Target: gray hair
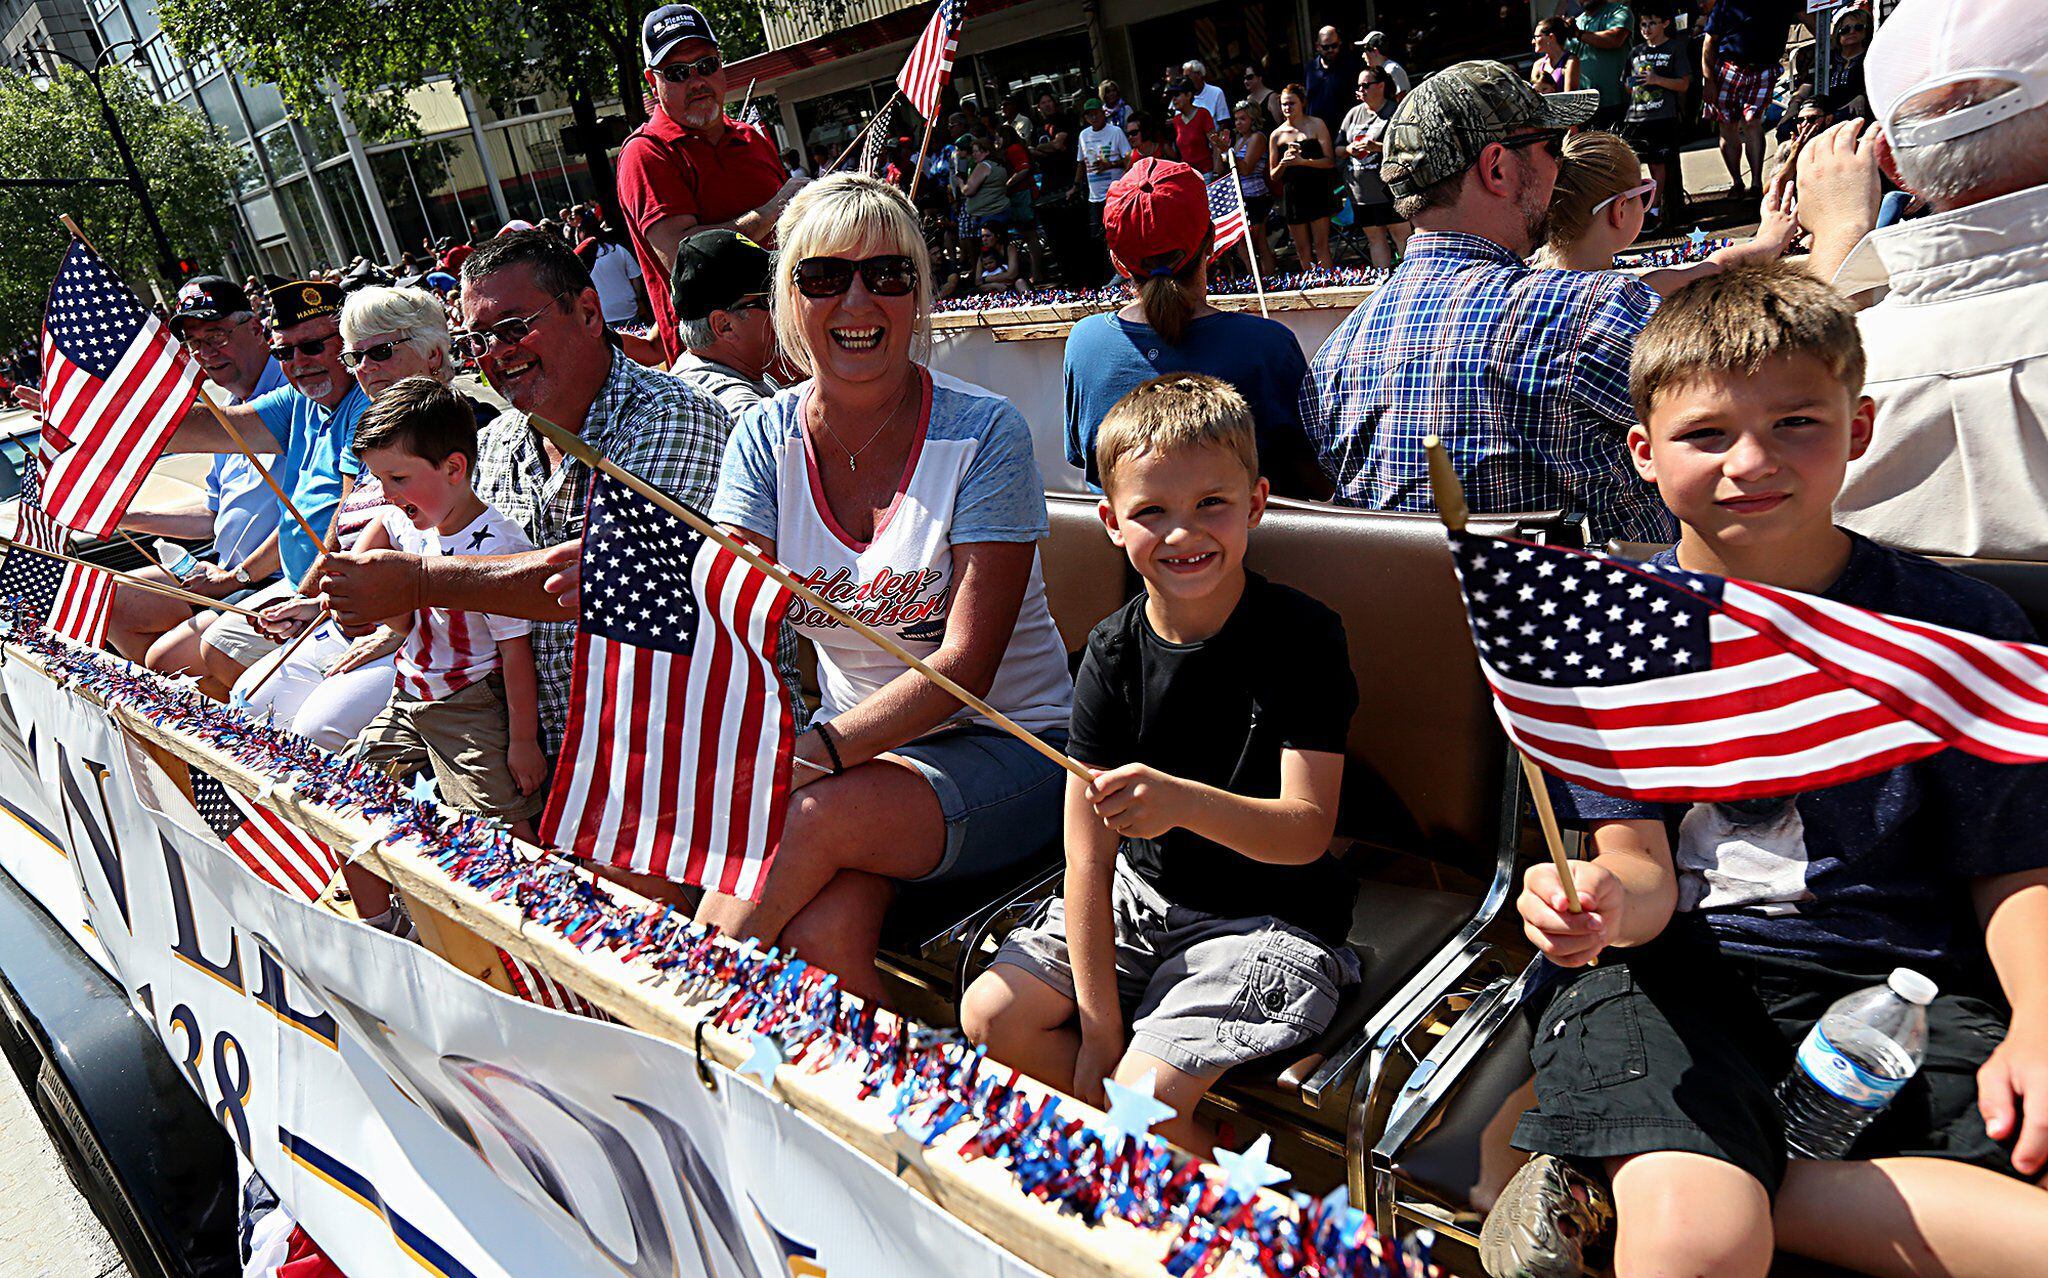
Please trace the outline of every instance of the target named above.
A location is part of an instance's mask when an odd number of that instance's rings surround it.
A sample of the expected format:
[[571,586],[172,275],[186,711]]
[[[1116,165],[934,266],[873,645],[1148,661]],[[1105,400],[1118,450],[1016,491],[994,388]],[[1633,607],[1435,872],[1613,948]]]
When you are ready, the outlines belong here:
[[677,319],[678,335],[684,348],[693,351],[708,349],[716,343],[716,336],[708,316],[696,319]]
[[1185,72],[1204,76],[1206,78],[1207,73],[1205,65],[1198,59],[1190,59],[1183,64],[1182,69]]
[[354,343],[369,335],[402,331],[408,333],[407,341],[423,354],[441,351],[446,369],[453,372],[452,343],[444,307],[431,293],[419,288],[370,286],[355,290],[346,297],[340,315],[340,332],[345,342]]
[[[1988,189],[2012,191],[2048,182],[2048,106],[2037,106],[1969,134],[1919,146],[1893,146],[1892,152],[1901,184],[1940,210],[1967,203],[1973,192]],[[1894,124],[1923,122],[1964,107],[1976,105],[2011,90],[2003,81],[1979,80],[1949,86],[1945,93],[1924,95],[1894,113]]]

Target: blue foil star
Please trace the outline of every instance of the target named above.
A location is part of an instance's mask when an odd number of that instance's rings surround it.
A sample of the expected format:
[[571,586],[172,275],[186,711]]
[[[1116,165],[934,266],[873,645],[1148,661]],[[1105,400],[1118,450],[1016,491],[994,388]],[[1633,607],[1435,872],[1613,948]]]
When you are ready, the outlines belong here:
[[1697,227],[1688,235],[1688,242],[1692,250],[1696,252],[1702,248],[1709,238],[1703,228]]
[[739,1074],[757,1076],[764,1089],[772,1090],[776,1072],[784,1059],[779,1046],[774,1039],[763,1033],[756,1031],[751,1034],[753,1053],[738,1069]]
[[417,803],[429,803],[435,800],[435,785],[431,777],[424,773],[416,774],[406,791],[406,797]]
[[228,702],[228,708],[232,711],[246,714],[250,705],[250,700],[247,694],[239,688],[231,690]]
[[1112,1079],[1104,1079],[1105,1093],[1109,1101],[1109,1108],[1104,1120],[1106,1128],[1119,1144],[1124,1135],[1140,1142],[1149,1134],[1151,1127],[1174,1116],[1176,1111],[1171,1106],[1156,1100],[1157,1071],[1149,1069],[1134,1086],[1121,1085]]
[[1268,1161],[1272,1143],[1270,1134],[1263,1134],[1242,1153],[1234,1153],[1221,1148],[1212,1149],[1215,1164],[1224,1174],[1227,1188],[1248,1199],[1262,1189],[1279,1184],[1289,1179],[1289,1173]]

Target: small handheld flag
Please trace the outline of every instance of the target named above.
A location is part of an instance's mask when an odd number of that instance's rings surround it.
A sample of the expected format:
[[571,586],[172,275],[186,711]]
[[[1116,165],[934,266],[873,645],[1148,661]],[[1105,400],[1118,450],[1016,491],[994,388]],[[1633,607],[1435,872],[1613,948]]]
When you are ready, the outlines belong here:
[[1207,194],[1214,235],[1210,258],[1213,262],[1246,238],[1248,226],[1245,209],[1234,174],[1227,173],[1206,182]]
[[196,810],[223,845],[250,871],[270,885],[303,901],[319,899],[339,867],[339,859],[331,848],[259,804],[253,804],[215,778],[195,768],[189,773]]
[[48,297],[42,346],[44,439],[50,458],[42,504],[56,522],[94,537],[110,537],[153,464],[199,394],[200,371],[171,334],[81,239],[72,241]]
[[558,768],[538,830],[543,839],[585,858],[752,900],[758,898],[779,840],[791,763],[793,710],[775,664],[776,640],[792,596],[779,582],[603,471],[593,475],[583,544],[580,630],[576,640],[570,710],[561,757],[576,764]]
[[1453,531],[1451,541],[1484,673],[1507,733],[1549,772],[1591,788],[1648,801],[1712,802],[1783,796],[1846,783],[1953,747],[1995,762],[2048,762],[2048,647],[1986,638],[1779,588],[1551,546]]
[[912,51],[897,79],[898,87],[916,110],[928,121],[935,120],[944,86],[949,79],[956,54],[966,0],[940,0],[931,19]]
[[91,648],[103,645],[115,583],[109,571],[33,552],[64,552],[68,539],[65,530],[46,513],[41,498],[42,458],[33,454],[23,459],[15,538],[22,546],[8,549],[0,562],[0,598],[14,597],[25,610],[57,634]]

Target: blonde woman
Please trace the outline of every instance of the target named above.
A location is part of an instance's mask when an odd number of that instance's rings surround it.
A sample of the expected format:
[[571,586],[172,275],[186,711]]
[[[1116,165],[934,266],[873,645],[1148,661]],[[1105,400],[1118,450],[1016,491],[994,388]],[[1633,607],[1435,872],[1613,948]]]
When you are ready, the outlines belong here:
[[[1546,241],[1535,257],[1538,266],[1585,271],[1614,269],[1616,255],[1634,243],[1642,232],[1649,202],[1657,185],[1644,175],[1641,162],[1625,140],[1606,132],[1586,132],[1566,139],[1549,209]],[[1741,262],[1771,260],[1783,254],[1796,228],[1785,206],[1785,184],[1774,184],[1766,195],[1757,236],[1746,243],[1728,246],[1689,266],[1648,271],[1641,277],[1648,286],[1666,298],[1688,282]]]
[[[920,362],[930,343],[931,268],[917,218],[902,192],[865,176],[838,173],[800,192],[782,215],[771,305],[780,346],[810,378],[764,403],[737,423],[724,457],[712,517],[764,546],[799,578],[829,585],[850,610],[1057,747],[1064,744],[1072,694],[1065,651],[1048,609],[1035,546],[1049,526],[1027,422],[1009,402],[988,391],[930,371]],[[874,958],[883,917],[898,882],[987,874],[1050,846],[1059,835],[1063,771],[973,713],[903,662],[824,614],[798,606],[791,619],[817,649],[823,707],[798,742],[780,848],[758,903],[707,893],[697,916],[732,933],[795,946],[863,997],[880,994]]]

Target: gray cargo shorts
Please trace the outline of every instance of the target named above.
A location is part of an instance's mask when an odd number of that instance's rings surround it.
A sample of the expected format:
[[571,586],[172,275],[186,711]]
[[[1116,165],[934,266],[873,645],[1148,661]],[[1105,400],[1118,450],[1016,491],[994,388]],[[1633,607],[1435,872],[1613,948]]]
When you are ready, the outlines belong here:
[[[1336,1013],[1340,988],[1360,979],[1357,955],[1270,916],[1224,918],[1173,905],[1118,859],[1111,888],[1120,1004],[1131,1030],[1128,1045],[1196,1077],[1213,1077],[1236,1065],[1297,1046],[1321,1034]],[[1048,900],[1036,919],[1007,937],[991,963],[1015,965],[1072,999],[1076,994],[1068,955],[1063,899]]]

